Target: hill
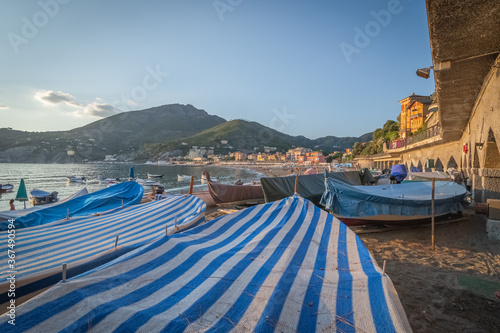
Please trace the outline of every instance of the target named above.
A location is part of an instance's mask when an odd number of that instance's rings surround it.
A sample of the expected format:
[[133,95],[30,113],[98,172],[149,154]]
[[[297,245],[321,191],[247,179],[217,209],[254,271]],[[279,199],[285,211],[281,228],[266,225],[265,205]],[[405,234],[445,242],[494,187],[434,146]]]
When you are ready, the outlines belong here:
[[96,121],[85,126],[68,131],[46,132],[30,132],[18,131],[7,128],[0,129],[0,162],[24,162],[59,163],[80,162],[86,160],[103,160],[106,155],[111,154],[121,155],[125,159],[133,158],[135,152],[145,144],[175,139],[191,135],[225,122],[223,118],[209,114],[190,105],[171,104],[138,111],[125,112]]
[[365,134],[361,137],[355,137],[339,138],[332,136],[312,140],[302,136],[291,136],[262,125],[256,122],[252,122],[239,119],[226,122],[189,137],[184,138],[181,140],[171,140],[160,143],[150,145],[146,145],[143,151],[143,157],[153,159],[160,158],[169,152],[176,152],[180,154],[186,154],[189,149],[194,146],[214,147],[214,154],[226,154],[231,151],[255,152],[264,151],[265,146],[272,147],[276,147],[278,151],[284,151],[296,147],[304,147],[331,152],[352,147],[355,142],[365,142],[371,140],[372,133]]

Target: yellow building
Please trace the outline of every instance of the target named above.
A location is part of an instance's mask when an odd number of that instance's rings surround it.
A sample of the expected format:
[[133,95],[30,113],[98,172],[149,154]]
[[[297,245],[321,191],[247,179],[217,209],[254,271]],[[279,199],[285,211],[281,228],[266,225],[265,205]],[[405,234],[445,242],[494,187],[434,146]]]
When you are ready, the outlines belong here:
[[413,93],[412,95],[401,100],[399,102],[401,106],[400,125],[399,138],[405,138],[410,134],[408,133],[413,133],[423,126],[424,122],[429,112],[429,107],[432,103],[432,100],[430,96],[416,95]]

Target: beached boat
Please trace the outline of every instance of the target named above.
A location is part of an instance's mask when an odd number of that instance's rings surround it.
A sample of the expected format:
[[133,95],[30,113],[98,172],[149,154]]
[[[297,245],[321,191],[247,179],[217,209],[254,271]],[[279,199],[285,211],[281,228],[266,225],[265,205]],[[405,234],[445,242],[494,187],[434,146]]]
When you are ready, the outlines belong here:
[[[64,219],[54,222],[49,225],[41,225],[30,228],[16,230],[16,241],[15,245],[16,257],[16,306],[45,288],[61,280],[61,264],[67,264],[66,278],[69,278],[103,264],[138,247],[161,237],[177,233],[200,224],[204,222],[205,204],[196,197],[178,195],[144,204],[129,206],[96,216],[72,217],[68,220]],[[10,283],[6,278],[9,274],[6,269],[0,272],[0,305],[9,301],[8,292]],[[0,243],[0,251],[6,253],[8,248],[7,241]],[[1,231],[0,237],[7,239],[8,231]],[[2,267],[7,264],[7,260],[1,259]],[[143,188],[134,182],[129,182],[136,187]],[[1,328],[0,332],[8,332]]]
[[[142,199],[144,188],[136,182],[125,182],[110,188],[106,188],[98,191],[74,198],[58,205],[41,210],[37,210],[15,220],[14,225],[17,230],[21,228],[31,227],[52,222],[70,216],[85,216],[97,213],[101,213],[107,211],[117,208],[127,207],[139,203]],[[0,230],[7,230],[6,224],[0,222]]]
[[12,184],[0,184],[0,193],[12,192],[14,187]]
[[209,192],[212,198],[216,205],[228,205],[241,204],[252,205],[259,204],[265,202],[261,184],[247,185],[231,185],[223,184],[215,182],[208,182]]
[[[293,195],[296,191],[300,196],[309,200],[318,205],[325,190],[325,178],[323,174],[314,174],[312,175],[307,175],[279,177],[265,177],[261,178],[262,189],[264,194],[265,201],[270,202],[282,199]],[[333,177],[349,184],[358,185],[364,185],[359,171],[344,171],[342,172],[334,172],[328,173],[329,177]],[[297,179],[297,189],[294,188]]]
[[186,175],[182,175],[178,174],[177,177],[178,177],[178,181],[189,181],[191,180],[191,176]]
[[[397,225],[429,221],[432,215],[431,207],[432,197],[432,182],[410,182],[406,183],[368,186],[353,186],[329,177],[326,181],[326,189],[320,202],[329,211],[349,226],[371,224]],[[435,183],[435,216],[439,216],[463,211],[464,200],[467,192],[465,187],[454,182],[439,181]]]
[[148,174],[148,178],[161,178],[165,175],[163,174],[152,174],[148,173],[147,176]]
[[67,176],[66,178],[68,182],[87,183],[86,182],[86,177],[82,176]]
[[50,192],[45,191],[36,189],[33,189],[30,193],[30,202],[33,206],[53,203],[58,201],[58,192],[54,191],[50,193]]
[[[55,205],[58,205],[74,198],[88,194],[88,191],[86,187],[83,188],[72,195],[61,201],[55,203],[38,206],[31,207],[26,209],[12,210],[4,211],[0,212],[0,222],[6,221],[10,219],[16,219],[26,215],[34,211],[42,210]],[[1,226],[0,230],[2,230]]]
[[[332,216],[298,196],[253,207],[209,221],[202,225],[179,234],[161,238],[90,272],[54,286],[39,297],[19,306],[16,299],[16,330],[39,332],[67,331],[132,332],[182,332],[186,331],[239,332],[411,332],[411,328],[392,282],[379,266],[355,233]],[[1,316],[0,331],[10,330],[9,316]]]

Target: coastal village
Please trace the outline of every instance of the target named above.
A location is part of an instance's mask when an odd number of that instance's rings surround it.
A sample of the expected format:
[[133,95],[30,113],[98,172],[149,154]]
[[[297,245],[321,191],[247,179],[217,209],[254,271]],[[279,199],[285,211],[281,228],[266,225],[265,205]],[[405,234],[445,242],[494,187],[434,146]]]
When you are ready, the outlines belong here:
[[[1,128],[0,135],[9,134],[1,163],[0,203],[9,204],[10,210],[0,211],[0,253],[4,254],[0,261],[0,332],[269,332],[500,332],[500,149],[496,141],[500,133],[500,2],[491,0],[471,1],[426,0],[425,4],[432,62],[425,67],[415,64],[415,76],[435,83],[434,93],[414,91],[393,98],[394,120],[380,120],[373,132],[358,138],[323,137],[314,140],[288,135],[254,122],[238,119],[228,121],[191,105],[171,104],[109,117],[73,131],[38,133]],[[370,14],[383,28],[382,19],[398,14],[398,2],[389,1],[387,8]],[[220,18],[240,7],[234,2],[215,1],[214,6]],[[17,163],[21,155],[38,163]],[[145,123],[157,126],[136,130]],[[273,140],[260,140],[266,132]]]

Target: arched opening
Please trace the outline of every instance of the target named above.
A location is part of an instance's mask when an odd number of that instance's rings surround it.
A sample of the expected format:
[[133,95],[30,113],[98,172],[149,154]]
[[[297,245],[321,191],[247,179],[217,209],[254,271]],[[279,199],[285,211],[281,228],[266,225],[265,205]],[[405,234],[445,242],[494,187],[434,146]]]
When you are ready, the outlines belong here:
[[437,158],[436,162],[435,163],[434,170],[437,171],[443,171],[443,165],[441,160],[439,159],[441,158]]
[[485,144],[485,154],[484,167],[487,168],[499,168],[500,166],[500,155],[492,129],[490,128],[489,130],[488,139],[486,143]]
[[453,156],[452,155],[448,161],[446,168],[446,169],[451,168],[455,168],[456,170],[458,166]]

